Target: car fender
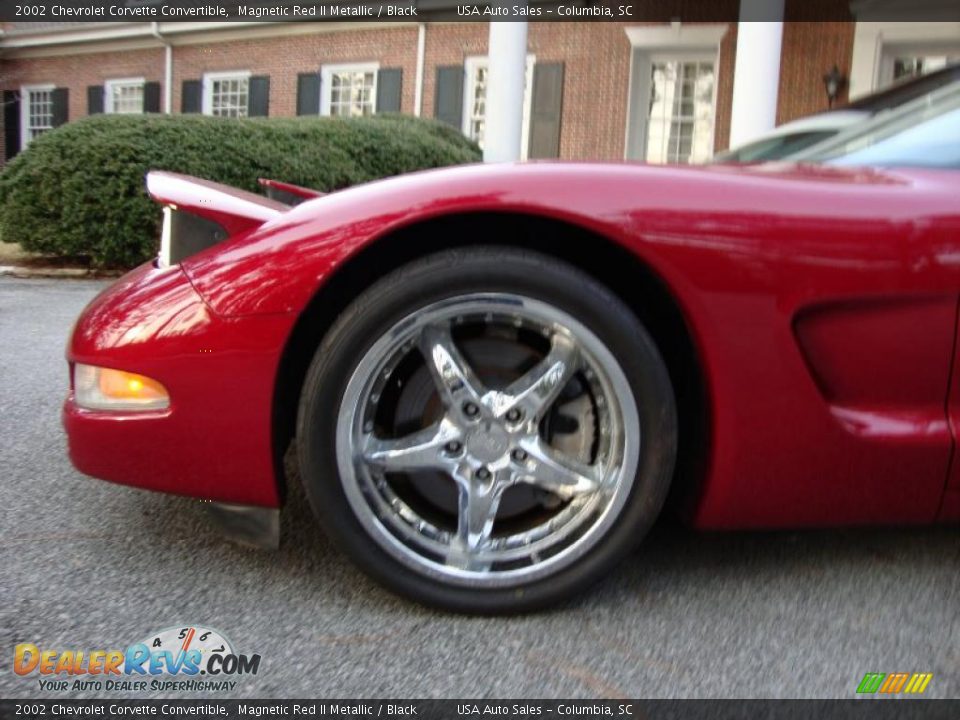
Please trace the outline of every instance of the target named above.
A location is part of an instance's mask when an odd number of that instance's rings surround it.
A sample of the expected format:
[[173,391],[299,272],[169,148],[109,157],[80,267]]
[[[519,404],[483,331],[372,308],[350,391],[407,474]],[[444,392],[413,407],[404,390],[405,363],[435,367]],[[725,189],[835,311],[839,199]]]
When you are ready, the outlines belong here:
[[[960,225],[952,176],[947,173],[769,165],[753,168],[652,168],[639,165],[545,164],[464,167],[416,174],[364,185],[307,202],[249,232],[186,260],[183,270],[214,311],[227,317],[302,313],[321,286],[356,255],[399,230],[438,217],[476,212],[529,214],[572,223],[626,248],[663,280],[687,318],[710,393],[710,450],[704,493],[693,518],[701,527],[772,526],[933,520],[941,500],[953,441],[943,410],[952,354],[959,271],[952,259]],[[805,322],[806,349],[797,339],[797,318]],[[867,338],[847,332],[848,324],[871,329]]]

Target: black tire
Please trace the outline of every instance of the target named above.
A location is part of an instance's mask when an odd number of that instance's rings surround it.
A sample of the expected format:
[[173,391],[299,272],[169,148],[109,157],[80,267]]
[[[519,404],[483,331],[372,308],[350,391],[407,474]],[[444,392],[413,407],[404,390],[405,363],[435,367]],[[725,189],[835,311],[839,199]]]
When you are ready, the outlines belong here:
[[[331,538],[360,568],[389,589],[420,602],[454,611],[484,614],[527,611],[549,605],[583,590],[605,575],[641,541],[660,512],[672,478],[676,453],[678,426],[674,396],[666,366],[653,340],[634,313],[615,295],[590,276],[564,262],[535,252],[503,247],[476,247],[439,252],[405,265],[369,287],[340,315],[316,351],[302,390],[297,423],[298,456],[307,495],[319,522]],[[506,292],[520,294],[549,304],[576,318],[599,338],[619,364],[636,398],[641,434],[637,477],[623,507],[603,537],[572,565],[518,587],[477,589],[441,582],[399,562],[376,543],[355,515],[339,479],[336,445],[338,411],[351,376],[370,347],[398,321],[432,302],[471,292]]]

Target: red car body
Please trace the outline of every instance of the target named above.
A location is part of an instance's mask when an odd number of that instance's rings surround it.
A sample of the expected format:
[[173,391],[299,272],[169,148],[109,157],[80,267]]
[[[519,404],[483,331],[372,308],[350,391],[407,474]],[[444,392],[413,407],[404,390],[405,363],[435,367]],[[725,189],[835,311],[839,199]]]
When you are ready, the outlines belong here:
[[[170,408],[148,413],[88,411],[78,408],[71,393],[63,410],[72,461],[85,474],[140,487],[242,505],[278,507],[282,500],[274,412],[288,344],[309,303],[360,255],[400,230],[443,216],[500,212],[547,218],[589,231],[595,242],[623,247],[660,280],[682,313],[703,385],[706,422],[705,451],[688,517],[699,528],[726,528],[960,521],[960,462],[954,454],[960,411],[960,370],[955,362],[960,284],[960,183],[955,172],[910,170],[876,171],[824,167],[684,168],[548,163],[513,166],[476,166],[414,174],[341,191],[262,218],[240,218],[223,198],[211,200],[201,188],[171,199],[190,212],[216,214],[233,236],[171,268],[143,265],[106,290],[83,312],[68,348],[68,361],[137,372],[160,381],[170,391]],[[589,245],[566,253],[591,253]]]

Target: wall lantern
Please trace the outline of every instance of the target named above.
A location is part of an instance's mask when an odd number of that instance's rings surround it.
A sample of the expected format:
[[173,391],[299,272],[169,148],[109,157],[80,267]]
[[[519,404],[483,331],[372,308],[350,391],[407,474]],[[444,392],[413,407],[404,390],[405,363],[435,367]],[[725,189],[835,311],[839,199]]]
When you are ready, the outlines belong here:
[[823,80],[828,99],[829,107],[832,107],[842,88],[846,85],[847,79],[840,71],[837,65],[834,65],[830,71],[823,76]]

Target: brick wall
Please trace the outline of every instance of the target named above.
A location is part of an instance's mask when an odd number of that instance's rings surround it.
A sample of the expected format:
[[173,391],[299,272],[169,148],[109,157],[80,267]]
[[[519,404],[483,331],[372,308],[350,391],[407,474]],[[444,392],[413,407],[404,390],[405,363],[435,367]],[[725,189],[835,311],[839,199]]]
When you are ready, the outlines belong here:
[[69,119],[74,120],[87,115],[87,86],[101,85],[108,79],[131,77],[142,77],[147,81],[162,81],[164,69],[164,51],[159,48],[153,49],[57,56],[8,61],[5,65],[0,89],[18,89],[23,85],[48,83],[69,88]]
[[[782,48],[777,120],[779,124],[807,115],[828,109],[828,101],[822,77],[835,65],[847,76],[851,66],[855,25],[851,22],[787,22],[784,27]],[[848,99],[845,86],[837,99],[836,104],[842,104]]]
[[[566,159],[621,160],[624,156],[630,73],[631,50],[624,23],[531,23],[528,27],[528,51],[540,62],[563,62],[565,75],[561,131],[561,157]],[[426,42],[423,106],[425,116],[433,117],[436,72],[436,66],[462,64],[468,56],[487,54],[488,25],[484,24],[429,25]],[[727,147],[732,99],[732,78],[735,58],[736,28],[734,23],[721,43],[718,79],[715,145],[718,150]]]
[[276,38],[211,43],[174,47],[173,110],[180,112],[182,80],[200,79],[204,72],[239,70],[250,71],[253,75],[270,75],[270,116],[291,116],[296,114],[296,95],[297,73],[317,72],[322,64],[376,61],[383,68],[403,67],[401,108],[404,113],[413,113],[417,36],[416,26],[407,24],[385,29],[356,30],[285,36]]
[[[402,112],[413,113],[416,75],[417,25],[410,23],[392,27],[330,31],[176,46],[174,52],[173,110],[180,112],[182,81],[201,78],[205,72],[239,70],[270,76],[270,114],[277,117],[295,115],[297,73],[317,71],[322,64],[375,61],[382,67],[403,68]],[[624,157],[631,51],[623,23],[530,23],[528,41],[529,51],[541,62],[564,62],[564,89],[561,131],[561,157],[568,159],[618,160]],[[827,108],[822,76],[834,63],[847,73],[851,60],[854,29],[853,22],[805,23],[798,3],[788,3],[789,21],[784,29],[778,123]],[[15,89],[30,83],[52,83],[70,88],[70,119],[86,116],[86,88],[117,77],[143,77],[148,81],[163,81],[164,50],[156,49],[65,55],[57,57],[0,60],[0,89]],[[437,65],[462,65],[467,56],[487,54],[488,25],[482,23],[432,23],[427,26],[422,110],[425,117],[433,117]],[[716,92],[715,150],[725,149],[728,143],[736,46],[736,24],[732,22],[721,43]],[[834,0],[809,0],[821,4]]]
[[425,52],[425,65],[422,104],[422,113],[424,117],[434,117],[434,111],[436,88],[436,67],[448,65],[462,65],[466,57],[487,54],[488,26],[484,23],[466,23],[462,24],[428,24],[426,33]]
[[623,160],[629,88],[630,44],[622,25],[603,23],[561,23],[531,24],[528,42],[530,50],[540,62],[564,61],[564,90],[561,123],[561,157],[571,159]]
[[736,54],[737,24],[731,22],[726,33],[721,41],[716,80],[717,85],[716,90],[715,125],[714,148],[715,153],[727,149],[729,145],[730,128],[732,111],[733,87]]

